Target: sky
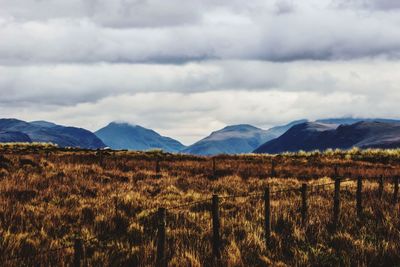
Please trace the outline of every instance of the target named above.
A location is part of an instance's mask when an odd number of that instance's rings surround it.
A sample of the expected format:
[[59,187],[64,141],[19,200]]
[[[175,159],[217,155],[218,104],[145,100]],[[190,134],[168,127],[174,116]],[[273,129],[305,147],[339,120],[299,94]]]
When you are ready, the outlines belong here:
[[28,120],[44,120],[96,130],[113,121],[125,121],[153,129],[164,135],[177,139],[186,144],[190,144],[227,125],[246,123],[265,128],[303,118],[314,119],[334,117],[375,117],[400,118],[400,0],[251,0],[66,0],[0,0],[0,117]]

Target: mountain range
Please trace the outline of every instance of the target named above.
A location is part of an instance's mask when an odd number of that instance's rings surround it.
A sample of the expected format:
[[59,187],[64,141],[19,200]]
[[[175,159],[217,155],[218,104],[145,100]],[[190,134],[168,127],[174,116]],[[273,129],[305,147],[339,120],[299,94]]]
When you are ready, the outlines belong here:
[[355,146],[362,148],[389,148],[400,147],[400,121],[389,119],[332,118],[317,120],[313,122],[303,119],[265,130],[246,124],[232,125],[213,132],[208,136],[187,147],[173,138],[163,136],[153,130],[144,127],[123,122],[113,122],[93,133],[87,130],[80,128],[64,126],[45,121],[36,121],[30,122],[14,119],[0,119],[0,142],[50,142],[62,147],[76,147],[94,149],[109,147],[113,149],[143,150],[160,149],[167,152],[203,155],[232,154],[251,153],[279,153],[287,151],[312,150],[324,150],[328,148],[335,148],[348,149]]
[[183,150],[182,153],[201,155],[233,154],[250,153],[264,143],[270,140],[277,138],[294,125],[307,121],[305,120],[300,120],[281,126],[277,126],[267,130],[265,130],[246,124],[228,126],[220,130],[213,132],[208,136]]
[[353,147],[366,148],[395,148],[400,147],[400,122],[394,121],[395,122],[372,121],[360,121],[353,124],[329,124],[317,122],[308,122],[296,125],[291,128],[281,136],[262,145],[254,151],[257,153],[273,153],[292,152],[302,150],[306,151],[319,150],[325,150],[329,148],[336,149],[349,149]]
[[43,142],[52,143],[62,147],[77,147],[91,149],[105,148],[105,144],[95,135],[90,131],[80,128],[63,126],[48,122],[42,121],[27,122],[25,121],[14,119],[0,119],[0,142]]
[[243,124],[241,125],[228,126],[218,131],[212,132],[210,135],[188,147],[182,151],[183,153],[201,155],[230,154],[248,153],[248,152],[252,151],[265,142],[273,138],[267,131],[250,125]]

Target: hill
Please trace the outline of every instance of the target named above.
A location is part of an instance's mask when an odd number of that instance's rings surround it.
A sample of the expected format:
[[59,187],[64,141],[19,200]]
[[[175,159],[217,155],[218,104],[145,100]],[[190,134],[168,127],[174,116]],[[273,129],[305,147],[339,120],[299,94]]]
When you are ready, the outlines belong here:
[[8,132],[8,134],[3,134],[0,142],[43,142],[56,144],[61,147],[76,147],[92,149],[96,149],[105,147],[105,144],[90,131],[80,128],[63,126],[48,122],[41,121],[39,122],[27,122],[15,119],[0,119],[0,132]]
[[341,125],[345,124],[350,125],[355,123],[364,121],[365,122],[376,122],[395,123],[399,123],[400,121],[400,120],[393,119],[375,118],[359,118],[345,117],[343,118],[334,118],[320,119],[315,121],[315,122],[329,124],[334,124]]
[[25,142],[31,143],[32,141],[29,136],[23,133],[19,132],[5,131],[1,131],[0,134],[0,143],[5,143],[20,142],[27,143]]
[[228,126],[220,130],[213,132],[208,136],[183,150],[184,153],[200,155],[232,154],[248,153],[252,151],[265,141],[272,139],[274,135],[269,134],[268,131],[246,124]]
[[122,123],[112,122],[105,127],[95,132],[96,135],[108,146],[113,149],[123,149],[136,150],[143,151],[153,149],[161,149],[167,152],[179,152],[186,147],[178,141],[168,137],[162,136],[153,130],[142,127],[137,125],[133,125],[126,123]]
[[284,134],[278,138],[265,143],[254,151],[256,153],[280,153],[288,151],[292,152],[302,150],[306,151],[317,150],[324,150],[330,148],[334,149],[338,148],[343,149],[348,149],[353,147],[366,148],[396,148],[400,147],[400,123],[396,122],[362,121],[354,124],[346,125],[325,124],[316,122],[309,122],[296,125],[291,128]]

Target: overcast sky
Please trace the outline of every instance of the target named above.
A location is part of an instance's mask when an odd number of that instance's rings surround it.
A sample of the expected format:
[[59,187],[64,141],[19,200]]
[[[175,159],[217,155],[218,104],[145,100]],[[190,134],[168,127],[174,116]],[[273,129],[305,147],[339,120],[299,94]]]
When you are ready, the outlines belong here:
[[0,117],[13,117],[25,120],[44,120],[96,130],[112,121],[126,121],[144,126],[189,144],[222,127],[232,124],[247,123],[264,128],[303,118],[313,119],[344,116],[400,118],[400,0],[250,0],[12,0],[0,0]]

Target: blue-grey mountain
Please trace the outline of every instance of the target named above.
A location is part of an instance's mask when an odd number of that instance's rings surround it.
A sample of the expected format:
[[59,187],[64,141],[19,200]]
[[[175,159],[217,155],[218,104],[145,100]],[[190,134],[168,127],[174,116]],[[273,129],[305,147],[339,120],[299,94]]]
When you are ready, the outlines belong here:
[[306,151],[319,150],[325,150],[329,148],[349,149],[353,147],[366,148],[400,148],[400,122],[362,121],[353,124],[345,124],[341,125],[320,123],[316,122],[309,122],[296,125],[291,128],[283,135],[273,140],[267,142],[255,150],[256,153],[280,153],[288,151],[291,152],[302,150]]
[[156,132],[150,129],[145,128],[137,125],[133,125],[126,123],[121,123],[113,122],[94,133],[108,146],[113,149],[122,149],[137,150],[142,151],[154,149],[161,149],[167,152],[179,152],[186,147],[178,141],[168,137],[162,136]]
[[264,142],[273,138],[267,131],[247,124],[238,125],[228,126],[220,130],[213,132],[208,136],[183,150],[184,153],[200,155],[232,154],[247,153],[252,151]]
[[205,155],[230,154],[250,153],[251,152],[263,143],[276,138],[285,133],[288,129],[294,125],[308,121],[306,120],[298,120],[285,125],[273,127],[267,130],[262,129],[246,124],[228,126],[220,130],[214,132],[205,138],[186,148],[183,152],[188,154]]
[[377,118],[355,118],[350,117],[346,118],[334,118],[322,119],[316,120],[316,122],[328,124],[332,124],[343,125],[343,124],[350,125],[361,121],[370,122],[374,121],[379,122],[393,123],[400,122],[400,120],[391,119]]
[[289,123],[285,125],[276,126],[271,128],[267,130],[269,136],[267,141],[274,139],[282,135],[283,134],[293,126],[296,125],[307,122],[309,120],[305,119],[300,119],[302,120],[297,120]]
[[31,143],[32,141],[28,135],[20,132],[6,131],[0,131],[0,143],[12,143],[16,142],[21,143],[19,142],[27,143]]
[[15,119],[0,119],[0,132],[7,133],[9,134],[3,134],[0,142],[43,142],[52,143],[62,147],[77,147],[91,149],[105,148],[105,144],[90,131],[80,128],[63,126],[48,122],[43,121],[31,122],[27,122]]

